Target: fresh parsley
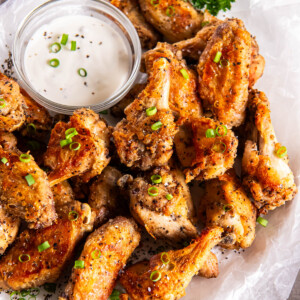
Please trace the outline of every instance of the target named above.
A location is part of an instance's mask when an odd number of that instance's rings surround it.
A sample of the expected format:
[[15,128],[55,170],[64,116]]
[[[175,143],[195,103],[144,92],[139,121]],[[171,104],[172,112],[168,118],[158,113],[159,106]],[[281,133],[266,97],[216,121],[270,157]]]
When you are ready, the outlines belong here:
[[231,8],[231,3],[236,1],[234,0],[190,0],[191,3],[197,10],[206,9],[210,12],[209,13],[215,16],[217,15],[219,11],[224,10],[222,11],[230,10]]

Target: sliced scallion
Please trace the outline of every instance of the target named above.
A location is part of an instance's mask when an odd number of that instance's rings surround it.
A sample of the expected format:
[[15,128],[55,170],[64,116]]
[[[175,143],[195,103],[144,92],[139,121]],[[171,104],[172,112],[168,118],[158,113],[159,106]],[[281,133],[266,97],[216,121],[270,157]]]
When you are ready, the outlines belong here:
[[72,143],[72,139],[65,139],[60,141],[60,145],[63,149],[63,147]]
[[155,123],[151,126],[151,128],[154,132],[155,131],[159,130],[162,126],[162,122],[160,121],[159,121]]
[[21,263],[30,261],[31,258],[29,254],[20,254],[18,258]]
[[76,41],[71,41],[71,51],[75,51],[76,49]]
[[149,195],[154,197],[158,196],[158,189],[155,187],[151,187],[148,189],[148,193]]
[[60,44],[56,42],[57,43],[54,43],[50,45],[50,49],[52,53],[57,53],[61,50],[61,46]]
[[156,6],[160,4],[160,0],[151,0],[151,5]]
[[32,175],[30,174],[29,174],[25,176],[25,178],[27,182],[28,186],[30,186],[34,184],[35,182],[35,181]]
[[276,155],[280,158],[282,158],[287,155],[287,148],[284,146],[280,147],[276,152]]
[[63,34],[61,39],[61,43],[62,45],[66,45],[68,40],[68,34]]
[[171,17],[175,15],[175,8],[173,6],[169,6],[166,10],[166,15],[169,17]]
[[220,65],[223,67],[228,67],[230,64],[228,60],[227,59],[224,59],[220,60]]
[[76,211],[71,211],[70,213],[69,211],[68,218],[70,221],[76,221],[78,219],[79,215]]
[[173,195],[171,194],[167,194],[166,197],[167,200],[172,200],[173,199]]
[[215,136],[215,130],[211,128],[209,129],[207,129],[205,134],[206,136],[206,138],[214,138]]
[[44,288],[47,292],[51,293],[55,293],[57,285],[54,283],[46,283],[44,284]]
[[188,73],[186,69],[182,68],[180,71],[182,75],[184,78],[184,79],[188,80],[186,79],[189,79],[189,77]]
[[155,174],[151,176],[151,179],[152,183],[157,184],[161,183],[162,181],[162,177],[159,175]]
[[150,280],[154,282],[156,282],[160,280],[161,278],[161,273],[157,270],[155,271],[153,271],[150,276]]
[[50,249],[50,245],[48,241],[46,241],[44,242],[38,246],[38,251],[41,252],[42,252],[48,249],[49,247]]
[[35,297],[38,295],[39,295],[40,291],[40,289],[38,288],[32,288],[29,290],[29,294],[31,297],[29,298],[28,299],[28,300],[32,297]]
[[163,264],[168,264],[170,262],[170,258],[168,253],[167,252],[163,252],[161,255],[161,260]]
[[74,137],[76,135],[78,135],[78,133],[76,129],[74,128],[70,128],[65,131],[65,135],[66,139],[70,139]]
[[78,75],[82,77],[86,77],[87,76],[87,72],[86,69],[82,68],[79,68],[77,71]]
[[0,109],[4,109],[2,108],[6,107],[6,101],[2,98],[0,98]]
[[81,147],[81,144],[78,142],[74,142],[70,144],[69,149],[74,151],[78,151]]
[[92,257],[95,261],[95,259],[99,259],[100,258],[102,254],[101,255],[101,251],[97,250],[94,250],[91,254]]
[[51,59],[49,62],[49,65],[54,68],[58,67],[60,65],[60,61],[58,59],[54,58],[55,59]]
[[265,227],[267,226],[268,222],[268,220],[264,219],[264,218],[259,216],[256,221],[261,225]]
[[109,298],[111,300],[120,300],[119,295],[120,297],[120,292],[117,290],[115,288]]
[[2,159],[1,157],[1,161],[4,165],[5,164],[8,162],[7,158],[3,157]]
[[223,153],[225,152],[227,147],[226,146],[223,142],[219,142],[221,143],[216,143],[212,146],[212,150],[215,152],[219,153]]
[[220,63],[219,62],[221,58],[222,54],[220,51],[218,51],[215,56],[214,60],[212,60],[216,63]]
[[147,108],[146,111],[146,115],[148,116],[152,116],[156,114],[157,113],[157,109],[154,105],[153,107]]
[[80,260],[76,260],[74,264],[74,268],[77,269],[83,269],[85,264],[84,265],[84,261]]
[[20,155],[19,160],[22,162],[27,163],[31,161],[31,156],[28,154],[24,153]]
[[[226,136],[228,131],[226,126],[224,125],[219,125],[216,129],[216,131],[215,131],[218,136],[223,137],[221,136]],[[221,129],[221,133],[220,131]]]

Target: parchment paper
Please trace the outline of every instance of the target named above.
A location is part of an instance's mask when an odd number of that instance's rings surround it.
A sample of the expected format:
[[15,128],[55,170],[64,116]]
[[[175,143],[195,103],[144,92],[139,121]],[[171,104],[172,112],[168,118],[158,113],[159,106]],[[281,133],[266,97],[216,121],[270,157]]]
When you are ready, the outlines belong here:
[[[293,201],[282,207],[268,214],[269,225],[265,228],[257,224],[257,235],[253,244],[249,249],[235,253],[234,251],[224,251],[223,255],[219,249],[215,251],[218,255],[220,267],[220,276],[215,279],[206,279],[195,277],[187,289],[187,294],[183,300],[196,300],[200,299],[211,300],[237,299],[250,300],[256,299],[273,300],[283,300],[288,298],[300,266],[300,209],[299,194]],[[231,11],[225,14],[220,12],[219,17],[230,16],[241,18],[245,23],[248,30],[257,37],[260,48],[260,53],[266,58],[266,68],[263,76],[255,86],[266,93],[271,103],[272,119],[279,141],[287,147],[290,160],[290,165],[295,175],[296,181],[299,189],[300,165],[299,155],[300,147],[300,40],[300,0],[237,0]],[[46,1],[40,0],[9,0],[0,6],[0,64],[8,57],[8,47],[11,48],[13,38],[17,27],[21,20],[31,9]],[[1,293],[0,299],[9,299],[8,295]],[[38,299],[45,299],[39,295]]]

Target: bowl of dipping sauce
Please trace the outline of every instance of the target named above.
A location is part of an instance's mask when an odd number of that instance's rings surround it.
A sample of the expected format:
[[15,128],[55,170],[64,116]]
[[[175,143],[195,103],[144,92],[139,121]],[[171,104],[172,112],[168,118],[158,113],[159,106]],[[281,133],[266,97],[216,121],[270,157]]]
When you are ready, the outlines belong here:
[[13,47],[13,60],[19,82],[32,98],[48,109],[57,113],[68,114],[81,107],[88,107],[98,112],[108,109],[122,99],[133,85],[139,72],[141,57],[141,45],[135,29],[127,17],[120,11],[108,2],[101,0],[51,0],[33,10],[23,21],[16,32]]

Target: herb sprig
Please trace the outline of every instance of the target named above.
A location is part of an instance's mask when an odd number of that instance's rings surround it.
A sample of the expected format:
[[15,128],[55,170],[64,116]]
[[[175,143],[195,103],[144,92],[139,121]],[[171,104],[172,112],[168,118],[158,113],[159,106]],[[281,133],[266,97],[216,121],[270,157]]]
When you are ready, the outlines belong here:
[[230,10],[231,8],[231,3],[236,1],[234,0],[190,0],[191,3],[197,10],[206,9],[210,12],[209,13],[215,16],[217,15],[219,11],[224,10],[222,11]]

